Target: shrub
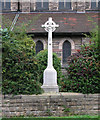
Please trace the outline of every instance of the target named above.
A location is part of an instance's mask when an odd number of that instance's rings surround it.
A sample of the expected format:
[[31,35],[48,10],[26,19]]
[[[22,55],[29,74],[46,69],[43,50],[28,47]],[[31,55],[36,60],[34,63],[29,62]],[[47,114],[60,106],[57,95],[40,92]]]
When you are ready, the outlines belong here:
[[67,75],[62,75],[60,80],[58,81],[59,83],[58,82],[59,86],[59,91],[62,92],[72,92],[72,90],[70,90],[71,85],[70,87],[70,81],[68,79]]
[[99,40],[97,39],[98,37],[98,31],[95,30],[95,32],[91,32],[90,37],[89,45],[83,45],[80,51],[79,49],[78,52],[71,56],[70,55],[68,62],[69,60],[69,67],[67,68],[68,76],[67,78],[65,77],[64,76],[61,82],[61,91],[79,92],[82,93],[99,93],[100,91],[100,86],[99,82],[100,76],[100,55],[98,45],[99,47]]
[[68,76],[67,77],[63,76],[62,81],[60,81],[61,91],[75,92],[84,93],[84,94],[87,93],[99,93],[100,89],[99,79],[100,77],[100,62],[98,58],[99,56],[99,52],[97,48],[92,48],[88,46],[86,47],[84,46],[81,51],[75,54],[68,58],[70,59],[69,62],[69,67],[66,69],[68,73]]
[[98,93],[99,91],[100,85],[98,84],[100,75],[100,61],[99,63],[98,56],[99,54],[97,49],[88,47],[83,47],[83,48],[80,53],[80,55],[73,58],[72,56],[71,60],[72,59],[69,64],[68,72],[69,74],[69,78],[71,81],[71,83],[73,91],[75,91],[85,93]]
[[[46,50],[42,50],[44,51],[40,51],[36,56],[36,57],[38,64],[38,79],[42,84],[43,82],[43,73],[47,66],[47,60],[48,56],[47,58],[48,54],[48,51]],[[61,77],[61,64],[60,60],[57,56],[56,53],[53,53],[53,65],[55,69],[57,72],[57,76],[58,82]]]
[[2,61],[3,65],[2,70],[3,74],[2,75],[3,79],[2,84],[2,90],[3,94],[37,94],[41,93],[40,83],[37,80],[36,72],[35,69],[37,69],[37,63],[34,57],[35,53],[35,43],[34,43],[32,38],[21,32],[20,34],[16,34],[7,30],[8,29],[3,29],[2,32],[3,49],[2,50],[3,54],[2,58],[3,57]]

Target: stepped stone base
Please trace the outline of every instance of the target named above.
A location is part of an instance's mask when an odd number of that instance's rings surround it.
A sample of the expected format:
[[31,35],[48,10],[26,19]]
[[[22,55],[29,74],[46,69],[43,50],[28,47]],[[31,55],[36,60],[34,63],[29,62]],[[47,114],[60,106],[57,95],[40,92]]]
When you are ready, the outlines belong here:
[[43,88],[44,92],[47,93],[54,93],[52,92],[58,93],[59,92],[59,88],[57,84],[57,86],[46,86],[44,85],[40,88]]

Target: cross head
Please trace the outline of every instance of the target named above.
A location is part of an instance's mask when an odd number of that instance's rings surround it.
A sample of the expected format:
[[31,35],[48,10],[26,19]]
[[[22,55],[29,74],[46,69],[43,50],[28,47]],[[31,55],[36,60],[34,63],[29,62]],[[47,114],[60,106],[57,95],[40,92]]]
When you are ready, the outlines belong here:
[[52,22],[52,18],[50,16],[47,22],[46,21],[44,25],[41,26],[44,27],[44,28],[47,32],[52,31],[53,32],[57,29],[55,28],[60,26],[53,21]]

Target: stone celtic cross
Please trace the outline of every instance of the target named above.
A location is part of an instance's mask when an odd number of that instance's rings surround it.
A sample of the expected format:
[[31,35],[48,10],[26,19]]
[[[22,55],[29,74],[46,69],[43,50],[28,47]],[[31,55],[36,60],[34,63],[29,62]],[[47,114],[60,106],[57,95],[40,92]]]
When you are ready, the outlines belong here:
[[48,33],[48,65],[46,69],[44,71],[43,80],[43,84],[42,88],[44,89],[44,92],[59,92],[59,89],[57,83],[57,73],[53,66],[53,62],[52,51],[52,32],[53,32],[57,29],[55,28],[60,26],[58,25],[53,21],[52,22],[52,18],[50,17],[47,22],[43,25],[42,26]]

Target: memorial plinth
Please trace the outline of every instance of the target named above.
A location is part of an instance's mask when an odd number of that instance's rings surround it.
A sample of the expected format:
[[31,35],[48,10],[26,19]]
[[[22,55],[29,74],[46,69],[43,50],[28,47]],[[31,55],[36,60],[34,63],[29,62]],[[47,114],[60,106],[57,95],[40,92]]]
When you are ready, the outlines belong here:
[[59,92],[59,88],[57,84],[57,73],[53,66],[53,62],[52,49],[52,32],[53,32],[57,29],[55,28],[60,26],[58,25],[53,21],[52,20],[51,16],[48,21],[43,25],[41,26],[45,28],[44,29],[48,32],[48,63],[47,67],[44,71],[43,78],[43,86],[40,87],[43,88],[44,92]]

